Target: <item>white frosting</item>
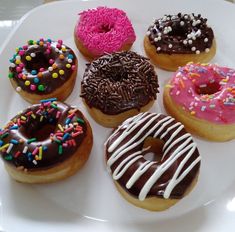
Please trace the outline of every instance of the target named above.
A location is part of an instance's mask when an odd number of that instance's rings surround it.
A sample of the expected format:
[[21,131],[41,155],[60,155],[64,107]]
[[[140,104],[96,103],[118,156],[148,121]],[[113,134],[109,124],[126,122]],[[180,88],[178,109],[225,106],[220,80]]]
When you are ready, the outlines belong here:
[[[139,113],[141,114],[128,119],[120,126],[117,129],[107,140],[106,144],[111,140],[122,130],[122,132],[112,143],[108,148],[108,152],[113,154],[108,158],[107,164],[110,170],[113,164],[122,157],[126,156],[117,166],[113,171],[113,179],[116,180],[120,179],[133,164],[144,158],[142,153],[150,148],[150,147],[135,152],[129,155],[126,153],[134,149],[139,145],[144,142],[145,139],[151,135],[156,139],[162,132],[162,135],[158,138],[163,139],[166,135],[170,136],[163,146],[163,155],[159,164],[156,169],[140,190],[139,195],[139,200],[144,200],[153,186],[158,180],[172,165],[178,159],[183,155],[184,156],[167,185],[163,196],[165,199],[169,198],[171,193],[174,188],[193,168],[201,160],[200,156],[195,159],[181,174],[181,172],[187,162],[195,151],[196,150],[196,146],[190,134],[186,133],[179,137],[179,134],[184,127],[181,123],[178,122],[170,126],[169,125],[175,120],[171,117],[167,116],[159,120],[158,119],[162,114],[146,113]],[[127,182],[125,188],[130,189],[135,183],[152,165],[157,163],[154,161],[146,160],[138,167]],[[124,144],[120,145],[134,130],[138,131],[128,140]],[[175,145],[179,146],[171,153],[169,153]],[[150,127],[156,119],[157,122],[151,127]],[[168,158],[163,162],[164,157]],[[173,129],[175,130],[172,134]]]

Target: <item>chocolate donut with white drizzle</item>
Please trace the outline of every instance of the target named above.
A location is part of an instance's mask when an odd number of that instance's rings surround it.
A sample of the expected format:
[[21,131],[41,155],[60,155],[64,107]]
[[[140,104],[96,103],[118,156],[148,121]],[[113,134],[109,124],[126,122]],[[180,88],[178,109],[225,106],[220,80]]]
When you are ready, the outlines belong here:
[[[149,208],[143,203],[149,199],[156,198],[163,200],[172,200],[165,209],[176,203],[180,199],[185,196],[187,192],[191,189],[197,178],[199,171],[201,158],[197,147],[190,134],[185,131],[184,127],[180,122],[176,122],[174,118],[160,114],[152,113],[141,113],[128,119],[116,129],[108,139],[106,143],[106,157],[107,165],[117,185],[125,191],[120,192],[124,195],[129,194],[133,200],[127,199],[138,207],[146,208],[150,210],[162,210],[162,206],[152,206]],[[151,146],[145,147],[145,142],[149,137],[163,142],[162,154],[155,154],[161,156],[160,160],[152,161],[145,159],[144,155],[151,150]]]

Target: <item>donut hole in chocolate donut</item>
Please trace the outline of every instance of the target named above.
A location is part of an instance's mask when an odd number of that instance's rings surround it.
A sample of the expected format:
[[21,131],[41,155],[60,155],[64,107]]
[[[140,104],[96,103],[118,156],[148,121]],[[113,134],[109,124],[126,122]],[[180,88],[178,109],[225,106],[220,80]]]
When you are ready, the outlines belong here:
[[51,133],[54,133],[56,129],[56,121],[51,121],[53,122],[44,121],[46,122],[38,123],[31,123],[25,128],[24,133],[25,137],[30,138],[36,138],[37,141],[43,141],[49,138]]
[[29,61],[25,60],[25,67],[28,72],[31,72],[33,70],[37,70],[38,72],[40,68],[44,68],[46,70],[50,66],[49,61],[49,57],[44,54],[40,51],[35,51],[37,52],[33,52],[35,53],[35,57],[31,58],[33,59]]
[[213,83],[208,83],[197,85],[195,86],[195,90],[197,94],[202,95],[211,95],[215,93],[220,91],[220,87],[221,87],[219,83],[217,82],[211,82]]
[[178,37],[182,38],[186,37],[186,36],[188,33],[188,28],[185,26],[181,26],[179,23],[175,22],[174,22],[171,27],[172,29],[173,30],[169,32],[168,35],[174,37]]
[[157,138],[149,137],[145,139],[143,148],[148,148],[149,146],[149,149],[144,152],[143,153],[144,158],[147,160],[151,161],[155,161],[160,162],[163,155],[163,148],[164,144],[165,144],[163,140]]

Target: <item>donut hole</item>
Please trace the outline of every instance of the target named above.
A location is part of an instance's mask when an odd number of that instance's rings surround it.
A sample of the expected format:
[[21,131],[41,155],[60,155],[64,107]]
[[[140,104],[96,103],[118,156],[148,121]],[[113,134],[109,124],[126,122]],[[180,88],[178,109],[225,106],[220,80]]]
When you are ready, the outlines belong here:
[[151,161],[155,161],[160,162],[163,155],[163,148],[164,144],[165,144],[163,140],[156,138],[149,137],[145,139],[143,148],[150,148],[146,151],[145,151],[143,155],[145,159]]
[[43,124],[33,125],[31,124],[25,131],[25,136],[28,138],[36,138],[37,141],[43,141],[49,138],[50,138],[50,134],[55,132],[56,128],[56,123],[45,123]]
[[187,27],[183,26],[181,26],[181,25],[177,23],[172,23],[174,24],[170,27],[172,27],[172,31],[169,32],[168,35],[174,37],[178,36],[179,37],[185,37],[185,36],[188,32]]
[[102,26],[101,24],[99,28],[98,26],[98,33],[107,33],[112,30],[114,25],[112,24],[102,24]]
[[25,67],[28,72],[31,72],[33,70],[37,70],[38,72],[40,68],[44,68],[46,70],[50,66],[49,61],[49,57],[47,57],[41,52],[35,52],[36,56],[32,58],[32,60],[31,61],[27,61],[26,59],[25,63]]
[[215,82],[211,83],[207,83],[198,85],[195,86],[195,90],[197,94],[202,95],[211,95],[215,93],[220,91],[220,87],[221,87],[219,83]]
[[121,64],[118,64],[112,67],[112,71],[108,71],[108,72],[106,76],[113,82],[122,81],[124,79],[128,79],[128,74],[125,69]]

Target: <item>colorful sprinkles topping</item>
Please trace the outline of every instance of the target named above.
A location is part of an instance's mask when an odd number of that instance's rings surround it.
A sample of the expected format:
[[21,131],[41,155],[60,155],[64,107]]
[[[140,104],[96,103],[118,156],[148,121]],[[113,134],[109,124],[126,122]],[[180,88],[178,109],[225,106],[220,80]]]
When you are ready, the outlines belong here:
[[226,124],[227,123],[234,123],[235,121],[235,70],[225,67],[221,67],[216,65],[210,64],[198,64],[188,63],[187,65],[178,69],[170,83],[170,93],[175,102],[180,105],[192,115],[216,123]]
[[[51,82],[57,82],[52,86],[59,86],[63,84],[71,75],[72,71],[76,70],[76,58],[71,49],[63,45],[63,40],[53,41],[50,39],[44,39],[42,38],[36,41],[32,40],[28,40],[28,44],[21,47],[16,48],[16,52],[10,60],[10,64],[8,78],[13,80],[17,83],[16,91],[19,92],[23,90],[28,92],[49,93],[53,91],[53,88],[49,87]],[[45,63],[47,60],[48,64]]]
[[[0,130],[0,153],[5,160],[13,162],[17,166],[23,166],[26,168],[33,168],[36,166],[40,167],[44,165],[46,160],[50,160],[49,156],[55,156],[54,159],[58,159],[56,153],[60,156],[67,154],[69,150],[77,146],[79,141],[83,138],[85,122],[77,109],[66,106],[62,103],[58,103],[56,98],[42,99],[41,104],[33,106],[31,109],[28,109],[11,120],[3,130]],[[49,136],[49,140],[41,141],[40,138],[34,137],[29,137],[26,141],[23,139],[26,137],[21,135],[22,132],[18,131],[19,129],[27,131],[34,124],[33,131],[39,129],[48,124],[55,125],[55,128]],[[59,119],[61,123],[57,123]],[[16,131],[13,133],[10,131]]]

